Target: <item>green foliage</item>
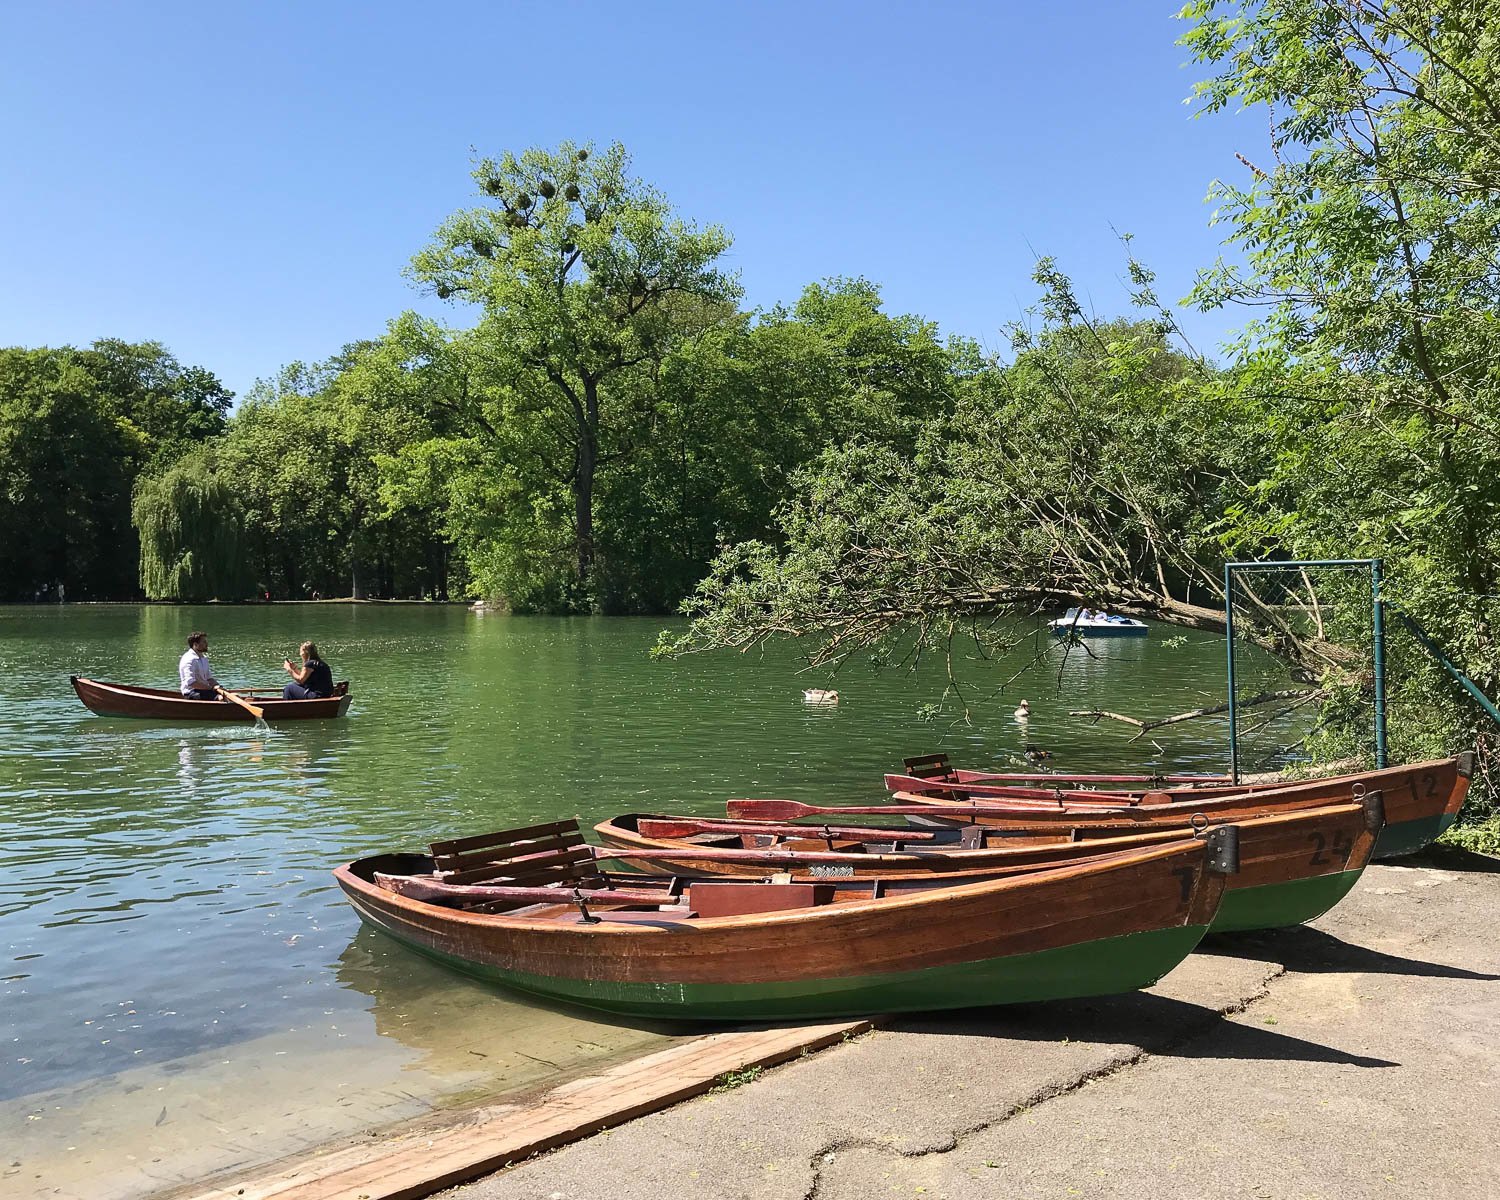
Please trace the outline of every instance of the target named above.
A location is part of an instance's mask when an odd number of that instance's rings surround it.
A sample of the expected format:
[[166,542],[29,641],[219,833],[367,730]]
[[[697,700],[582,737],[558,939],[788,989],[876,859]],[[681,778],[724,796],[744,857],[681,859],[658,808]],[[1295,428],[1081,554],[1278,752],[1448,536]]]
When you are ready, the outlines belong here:
[[629,174],[625,150],[617,144],[600,153],[566,142],[555,151],[533,150],[480,161],[473,175],[488,205],[456,213],[439,229],[435,243],[415,256],[410,273],[442,297],[457,296],[482,306],[484,318],[464,343],[467,385],[455,409],[463,434],[484,448],[497,478],[486,489],[493,498],[510,492],[509,510],[501,520],[513,539],[481,568],[481,582],[504,593],[513,605],[553,604],[586,607],[597,602],[594,575],[596,482],[634,454],[659,402],[655,375],[667,355],[734,316],[738,285],[715,264],[731,243],[719,227],[697,229],[674,216],[662,195]]
[[[1254,473],[1260,431],[1214,401],[1217,373],[1193,356],[1171,348],[1168,319],[1097,324],[1080,311],[1065,278],[1047,259],[1038,264],[1040,330],[1014,329],[1017,358],[1006,367],[951,351],[944,393],[954,402],[927,408],[912,440],[855,438],[829,448],[794,479],[794,497],[778,511],[785,551],[764,538],[727,548],[684,608],[695,620],[685,636],[663,640],[664,652],[749,645],[787,633],[815,638],[814,663],[875,650],[900,661],[933,650],[948,651],[960,633],[987,650],[994,648],[997,615],[1076,597],[1116,609],[1164,613],[1187,623],[1214,624],[1219,615],[1186,599],[1193,587],[1207,599],[1219,595],[1216,523],[1246,473]],[[1140,287],[1149,289],[1150,274],[1137,267]]]
[[156,477],[143,477],[137,486],[131,514],[141,542],[140,582],[148,598],[191,601],[244,599],[249,586],[245,563],[242,513],[233,486],[213,470],[207,455],[193,455]]
[[[1268,428],[1274,463],[1225,522],[1225,542],[1240,554],[1274,549],[1298,557],[1383,556],[1392,597],[1439,638],[1488,695],[1500,691],[1500,641],[1494,596],[1500,591],[1500,479],[1492,467],[1500,441],[1500,286],[1496,188],[1500,185],[1500,75],[1493,39],[1500,8],[1493,0],[1346,4],[1323,0],[1254,0],[1232,5],[1201,0],[1182,10],[1193,25],[1183,40],[1196,59],[1217,71],[1197,87],[1206,113],[1240,105],[1264,107],[1272,130],[1269,158],[1248,166],[1247,184],[1217,186],[1218,215],[1245,256],[1243,267],[1220,264],[1200,278],[1194,297],[1206,307],[1240,303],[1267,314],[1244,327],[1235,403]],[[1487,722],[1399,632],[1392,639],[1393,753],[1418,758],[1472,746]]]
[[72,350],[0,350],[0,598],[31,599],[39,589],[54,599],[59,582],[73,599],[131,593],[134,562],[127,520],[131,465],[147,449],[139,431],[115,418],[100,395],[98,382],[83,368]]
[[316,591],[323,595],[447,595],[449,583],[449,546],[441,531],[443,493],[400,486],[398,463],[410,447],[425,444],[448,425],[430,359],[418,353],[435,332],[413,319],[395,323],[387,339],[348,347],[336,359],[311,367],[292,363],[275,382],[260,382],[234,416],[218,450],[222,473],[233,479],[246,517],[248,558],[260,587],[279,597],[302,598]]
[[185,368],[158,343],[132,344],[106,338],[87,349],[0,350],[0,599],[31,599],[41,590],[54,598],[60,582],[71,599],[135,596],[137,544],[129,523],[130,493],[135,478],[146,464],[165,462],[220,429],[230,397],[212,375],[200,368]]
[[760,1077],[764,1069],[758,1065],[751,1065],[741,1069],[728,1071],[718,1076],[718,1082],[709,1090],[713,1093],[721,1093],[733,1090],[753,1082]]

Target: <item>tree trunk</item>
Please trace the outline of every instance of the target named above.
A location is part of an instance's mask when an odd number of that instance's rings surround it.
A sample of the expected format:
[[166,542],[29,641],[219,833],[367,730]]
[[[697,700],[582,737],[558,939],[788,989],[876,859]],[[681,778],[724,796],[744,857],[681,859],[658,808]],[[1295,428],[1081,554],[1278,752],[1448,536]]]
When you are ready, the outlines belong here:
[[598,426],[598,401],[597,382],[585,378],[584,393],[586,422],[579,432],[577,471],[575,482],[575,519],[577,535],[577,561],[580,584],[587,584],[593,563],[593,522],[592,505],[594,482],[598,456],[597,432]]

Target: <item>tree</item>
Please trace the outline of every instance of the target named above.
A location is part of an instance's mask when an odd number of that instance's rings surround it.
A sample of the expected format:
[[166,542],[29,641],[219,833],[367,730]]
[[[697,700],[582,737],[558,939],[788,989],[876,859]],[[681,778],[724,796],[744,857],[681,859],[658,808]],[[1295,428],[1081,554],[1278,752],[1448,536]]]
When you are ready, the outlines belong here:
[[743,540],[778,538],[773,512],[788,494],[790,477],[828,447],[855,439],[910,449],[923,422],[951,409],[962,386],[960,361],[969,351],[967,344],[944,345],[929,321],[883,313],[878,289],[864,279],[834,279],[807,287],[796,305],[724,324],[666,357],[652,380],[656,403],[639,411],[637,429],[628,436],[638,449],[621,463],[601,489],[601,545],[605,566],[598,585],[607,611],[668,611],[693,589],[720,548]]
[[[1181,12],[1193,25],[1182,41],[1214,73],[1196,89],[1206,115],[1240,104],[1267,111],[1270,147],[1244,156],[1245,184],[1219,183],[1214,196],[1244,265],[1219,265],[1202,276],[1194,296],[1203,306],[1241,305],[1265,315],[1246,326],[1241,349],[1244,385],[1237,402],[1260,412],[1272,441],[1274,467],[1247,498],[1230,529],[1242,546],[1275,542],[1286,552],[1308,557],[1382,555],[1401,607],[1444,636],[1452,652],[1491,696],[1500,684],[1500,478],[1493,468],[1500,445],[1500,221],[1500,63],[1492,46],[1500,5],[1490,0],[1250,0],[1234,4],[1197,0]],[[1463,706],[1429,665],[1390,676],[1407,719],[1393,724],[1403,752],[1417,756],[1496,741],[1476,709]]]
[[738,287],[716,264],[731,242],[716,225],[700,230],[673,216],[664,197],[629,174],[627,155],[617,143],[601,154],[566,142],[553,152],[538,149],[481,161],[472,173],[489,205],[456,213],[439,228],[435,242],[415,256],[410,273],[442,297],[459,297],[482,306],[484,314],[474,339],[474,388],[463,397],[471,434],[497,453],[497,470],[524,487],[513,502],[540,504],[535,515],[545,523],[552,514],[547,499],[521,482],[536,468],[571,494],[572,556],[576,586],[587,593],[595,560],[595,496],[597,475],[633,451],[621,433],[655,403],[653,389],[640,377],[669,352],[733,316]]
[[148,598],[190,601],[243,599],[249,587],[245,563],[242,514],[234,488],[204,460],[183,460],[159,476],[143,476],[136,488],[131,514],[141,542],[140,582]]
[[133,593],[134,546],[127,521],[132,464],[143,454],[146,445],[139,431],[111,417],[96,380],[68,349],[0,349],[0,594],[10,599],[31,599],[39,590],[56,597],[59,583],[74,598],[118,596]]
[[[947,387],[958,402],[922,425],[913,449],[861,439],[829,448],[798,480],[794,496],[779,512],[785,549],[755,541],[726,550],[685,608],[695,619],[686,635],[663,642],[669,652],[752,645],[777,635],[807,636],[813,663],[837,662],[858,651],[889,655],[892,645],[949,652],[961,633],[988,651],[1006,634],[995,618],[1072,600],[1207,628],[1222,627],[1217,523],[1247,478],[1258,478],[1259,431],[1218,399],[1218,372],[1194,355],[1173,348],[1170,320],[1098,323],[1081,309],[1066,278],[1045,258],[1037,265],[1042,329],[1014,328],[1015,362],[977,369],[966,352],[951,357]],[[1142,304],[1154,306],[1149,272],[1132,261]]]
[[233,396],[212,373],[201,367],[186,367],[159,342],[130,343],[117,339],[97,339],[87,350],[75,351],[76,360],[99,384],[99,395],[113,415],[139,433],[140,443],[147,460],[160,464],[176,458],[189,447],[222,433]]

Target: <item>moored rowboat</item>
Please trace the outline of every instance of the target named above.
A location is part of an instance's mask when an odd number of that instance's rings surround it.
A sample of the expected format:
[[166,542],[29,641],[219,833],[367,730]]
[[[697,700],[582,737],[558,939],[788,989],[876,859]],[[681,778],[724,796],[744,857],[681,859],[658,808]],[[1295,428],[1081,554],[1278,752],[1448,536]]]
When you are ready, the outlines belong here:
[[[1164,844],[1182,836],[1179,829],[1084,841],[1030,841],[974,826],[944,831],[860,830],[851,827],[819,837],[819,827],[628,814],[594,826],[603,844],[644,856],[632,861],[639,869],[659,875],[709,874],[751,876],[778,870],[804,881],[920,878],[947,885],[1000,872],[1061,865],[1106,852]],[[1384,821],[1381,794],[1369,792],[1361,802],[1293,811],[1239,822],[1239,871],[1228,879],[1224,900],[1213,923],[1213,932],[1276,928],[1316,919],[1349,893],[1370,860]],[[765,857],[723,859],[723,851],[735,848],[759,850]],[[906,837],[931,838],[934,831],[948,840],[903,841]]]
[[[192,700],[172,691],[102,682],[71,675],[70,680],[79,698],[88,709],[101,716],[157,719],[177,721],[253,722],[253,716],[243,707],[224,700]],[[346,714],[352,701],[347,682],[336,683],[334,695],[325,699],[285,700],[277,696],[265,698],[239,692],[263,710],[266,721],[336,718]]]
[[[1164,793],[1145,794],[1138,806],[1101,804],[1096,796],[1083,802],[1067,797],[1048,812],[1039,812],[1035,803],[993,795],[977,785],[944,785],[942,794],[897,791],[894,812],[907,808],[918,814],[918,823],[959,824],[972,820],[1036,834],[1077,829],[1085,836],[1111,836],[1130,828],[1169,827],[1181,821],[1185,812],[1211,822],[1244,820],[1258,812],[1283,811],[1299,806],[1343,803],[1375,789],[1383,793],[1386,823],[1373,857],[1380,859],[1415,853],[1452,826],[1468,790],[1474,759],[1472,751],[1457,757],[1235,793],[1192,793],[1182,803],[1156,802]],[[785,809],[764,808],[754,801],[730,801],[730,813],[737,816],[782,816]],[[983,806],[983,815],[972,814],[973,806]]]
[[1105,994],[1149,986],[1192,951],[1218,910],[1233,857],[1229,830],[983,882],[881,895],[875,885],[862,895],[821,883],[699,879],[667,896],[600,872],[572,822],[433,845],[433,855],[393,854],[358,860],[334,871],[337,881],[364,921],[423,953],[478,977],[548,998],[628,1015],[696,1020],[791,1019],[974,1006]]

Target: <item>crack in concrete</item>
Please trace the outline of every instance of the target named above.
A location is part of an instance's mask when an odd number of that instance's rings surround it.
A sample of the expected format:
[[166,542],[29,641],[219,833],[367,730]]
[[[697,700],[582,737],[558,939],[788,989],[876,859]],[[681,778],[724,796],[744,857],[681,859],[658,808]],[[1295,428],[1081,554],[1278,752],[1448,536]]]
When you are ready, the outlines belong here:
[[1047,1085],[997,1115],[952,1132],[940,1144],[905,1151],[873,1138],[847,1137],[834,1139],[819,1148],[810,1157],[811,1183],[802,1200],[817,1200],[823,1181],[824,1170],[840,1153],[856,1150],[869,1150],[909,1159],[916,1159],[951,1153],[975,1135],[997,1127],[1049,1101],[1076,1091],[1092,1083],[1112,1076],[1149,1059],[1181,1048],[1209,1035],[1226,1018],[1240,1014],[1269,995],[1273,984],[1288,974],[1285,964],[1269,964],[1269,968],[1255,992],[1214,1010],[1210,1017],[1190,1031],[1164,1042],[1155,1050],[1143,1048],[1116,1057],[1071,1079]]

